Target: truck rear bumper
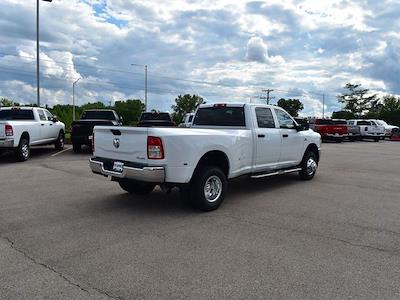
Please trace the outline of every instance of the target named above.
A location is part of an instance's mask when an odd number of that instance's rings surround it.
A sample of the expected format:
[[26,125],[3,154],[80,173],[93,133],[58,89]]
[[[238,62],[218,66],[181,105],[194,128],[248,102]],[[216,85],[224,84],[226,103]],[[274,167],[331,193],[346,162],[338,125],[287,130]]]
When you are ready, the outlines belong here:
[[0,147],[3,148],[13,148],[14,146],[14,139],[0,139]]
[[165,180],[165,167],[153,166],[134,167],[123,165],[120,171],[109,170],[109,169],[104,167],[104,162],[99,160],[95,158],[91,158],[89,161],[90,167],[93,173],[100,174],[104,176],[111,176],[116,178],[120,178],[129,179],[146,182],[163,183]]

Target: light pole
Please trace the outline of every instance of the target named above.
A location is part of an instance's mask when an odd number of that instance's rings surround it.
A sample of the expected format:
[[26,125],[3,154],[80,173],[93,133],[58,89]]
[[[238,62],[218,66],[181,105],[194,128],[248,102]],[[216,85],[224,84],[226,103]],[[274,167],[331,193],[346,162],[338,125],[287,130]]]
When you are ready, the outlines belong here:
[[73,119],[75,122],[75,85],[82,79],[81,77],[79,78],[73,82],[72,87],[73,108]]
[[[37,104],[40,108],[40,75],[39,70],[40,72],[39,55],[39,0],[37,0],[37,6],[36,11],[37,9],[36,18],[36,50],[37,54],[36,61],[37,66],[36,70],[37,84]],[[52,2],[52,0],[51,0],[43,0],[41,1]]]
[[148,65],[146,64],[147,65],[135,64],[131,64],[131,66],[139,66],[144,67],[145,76],[144,81],[145,79],[145,97],[144,101],[145,107],[145,111],[147,111],[147,82],[148,74],[147,76],[148,72]]

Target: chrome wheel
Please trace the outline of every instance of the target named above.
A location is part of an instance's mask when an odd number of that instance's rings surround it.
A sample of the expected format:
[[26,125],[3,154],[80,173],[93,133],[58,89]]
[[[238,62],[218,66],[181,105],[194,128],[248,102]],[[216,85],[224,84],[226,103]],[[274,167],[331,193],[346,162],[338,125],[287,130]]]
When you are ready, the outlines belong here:
[[204,194],[205,198],[208,202],[212,203],[218,200],[221,196],[223,187],[221,179],[218,176],[214,175],[210,177],[209,177],[205,183],[204,188]]
[[29,157],[29,148],[28,144],[24,143],[21,148],[21,152],[23,157],[26,159]]
[[60,135],[59,142],[60,148],[63,148],[64,146],[64,139],[63,135]]
[[318,166],[314,158],[312,157],[310,157],[307,162],[307,173],[309,176],[313,175],[316,171],[317,170],[317,166]]

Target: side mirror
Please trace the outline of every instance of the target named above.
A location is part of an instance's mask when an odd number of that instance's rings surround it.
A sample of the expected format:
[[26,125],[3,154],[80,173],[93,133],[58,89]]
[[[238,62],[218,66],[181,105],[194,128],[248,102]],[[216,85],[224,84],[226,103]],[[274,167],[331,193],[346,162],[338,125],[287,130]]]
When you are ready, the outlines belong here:
[[309,130],[309,125],[308,123],[305,123],[295,126],[295,129],[298,131],[304,131]]
[[58,120],[57,116],[53,116],[52,120],[54,123],[58,122]]

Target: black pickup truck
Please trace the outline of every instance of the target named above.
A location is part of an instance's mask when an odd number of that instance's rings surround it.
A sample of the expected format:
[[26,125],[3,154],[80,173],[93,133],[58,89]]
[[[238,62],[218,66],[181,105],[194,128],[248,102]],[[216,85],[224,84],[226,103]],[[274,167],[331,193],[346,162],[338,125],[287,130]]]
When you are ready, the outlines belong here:
[[139,127],[173,127],[177,125],[173,122],[173,121],[169,113],[163,112],[145,112],[143,113],[142,113],[139,121],[137,125]]
[[88,110],[84,111],[82,115],[80,120],[72,122],[71,127],[71,139],[73,146],[73,151],[78,154],[81,150],[82,145],[87,145],[90,149],[92,145],[91,139],[93,134],[93,130],[94,126],[98,125],[111,126],[122,126],[122,118],[118,116],[116,112],[112,110],[105,110]]

